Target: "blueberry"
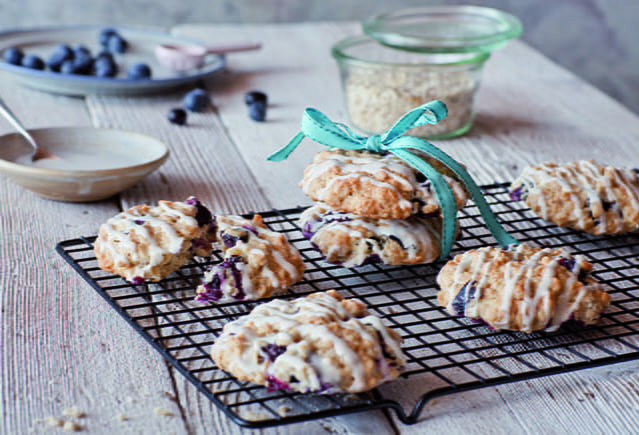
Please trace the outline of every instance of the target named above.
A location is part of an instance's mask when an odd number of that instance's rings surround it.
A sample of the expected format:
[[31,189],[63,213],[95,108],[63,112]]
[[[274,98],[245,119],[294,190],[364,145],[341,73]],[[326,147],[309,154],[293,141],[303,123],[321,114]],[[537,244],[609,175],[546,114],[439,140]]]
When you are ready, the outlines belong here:
[[522,188],[521,186],[509,192],[510,197],[512,201],[521,201],[523,198]]
[[96,61],[102,59],[107,59],[112,62],[116,62],[112,53],[106,50],[101,50],[103,51],[99,52],[95,59]]
[[391,240],[397,243],[402,249],[406,249],[401,239],[398,237],[392,234],[388,236],[389,240]]
[[210,97],[207,92],[203,89],[198,88],[191,91],[186,94],[183,99],[183,103],[186,108],[190,111],[195,112],[201,112],[205,110],[211,103]]
[[267,96],[265,93],[258,91],[251,91],[247,93],[246,93],[244,98],[246,105],[250,105],[256,102],[260,102],[265,104],[266,106],[267,102]]
[[267,357],[271,362],[275,361],[280,355],[286,352],[286,346],[282,346],[274,344],[268,344],[260,349],[262,350],[262,351]]
[[76,74],[76,68],[73,60],[66,60],[61,64],[59,72],[63,74]]
[[37,70],[44,70],[45,68],[45,62],[39,57],[35,55],[25,55],[22,59],[21,63],[24,67]]
[[75,57],[90,57],[92,56],[91,52],[89,48],[83,45],[77,45],[73,47],[73,52]]
[[105,78],[110,77],[115,77],[118,71],[118,67],[116,63],[108,57],[104,57],[97,59],[94,63],[94,68],[96,77],[101,77]]
[[116,34],[112,35],[108,38],[108,42],[107,46],[109,51],[116,53],[123,53],[127,50],[128,44],[126,40],[116,33]]
[[186,111],[180,108],[174,108],[169,111],[169,112],[167,117],[169,121],[170,122],[174,124],[181,125],[185,125],[187,120],[187,115]]
[[74,73],[77,74],[87,75],[91,74],[94,65],[94,61],[90,54],[86,54],[85,52],[81,51],[75,51],[75,57],[73,60],[75,71]]
[[47,65],[51,71],[59,72],[61,67],[62,63],[67,60],[72,60],[74,57],[74,53],[70,46],[66,44],[61,44],[56,47],[47,60]]
[[465,316],[466,308],[469,301],[475,298],[475,294],[477,289],[476,286],[477,282],[473,281],[468,281],[459,291],[454,298],[452,303],[452,307],[459,316]]
[[111,28],[105,28],[100,31],[98,38],[98,43],[99,41],[100,45],[106,48],[109,44],[109,39],[113,36],[118,34],[118,33],[115,29]]
[[266,114],[266,104],[259,102],[255,102],[248,106],[249,110],[249,116],[253,121],[261,122],[265,120]]
[[151,71],[150,67],[146,64],[142,63],[136,63],[128,67],[127,72],[127,78],[134,80],[142,80],[151,78]]
[[22,60],[24,56],[23,51],[19,48],[15,47],[11,47],[4,51],[3,56],[4,59],[7,63],[15,65],[21,65]]

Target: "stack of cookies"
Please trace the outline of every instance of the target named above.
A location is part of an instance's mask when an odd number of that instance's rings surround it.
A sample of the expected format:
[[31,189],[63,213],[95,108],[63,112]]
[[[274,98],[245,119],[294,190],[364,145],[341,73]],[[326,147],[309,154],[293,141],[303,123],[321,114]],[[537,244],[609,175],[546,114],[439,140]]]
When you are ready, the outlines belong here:
[[[346,267],[354,267],[372,263],[381,263],[389,265],[402,265],[434,262],[440,256],[442,220],[440,203],[430,182],[423,174],[392,154],[334,148],[318,153],[305,170],[301,186],[305,194],[317,203],[300,216],[300,225],[306,238],[319,250],[328,262]],[[453,172],[434,158],[414,152],[441,173],[449,185],[456,199],[458,211],[464,206],[469,196],[464,185]]]

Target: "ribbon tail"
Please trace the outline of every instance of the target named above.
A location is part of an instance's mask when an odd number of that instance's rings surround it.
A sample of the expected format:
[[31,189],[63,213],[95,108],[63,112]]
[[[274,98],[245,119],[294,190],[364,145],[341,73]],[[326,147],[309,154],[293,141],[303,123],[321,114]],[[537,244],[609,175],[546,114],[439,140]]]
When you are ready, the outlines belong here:
[[293,152],[306,136],[303,132],[300,132],[286,145],[277,151],[268,156],[267,159],[269,161],[279,162],[287,159],[292,152]]
[[453,171],[465,185],[480,212],[487,227],[500,246],[505,247],[512,244],[519,244],[520,242],[507,232],[501,225],[492,211],[481,191],[471,176],[460,164],[447,154],[438,148],[424,140],[414,137],[404,136],[387,149],[392,152],[394,147],[417,149],[427,153],[441,162]]
[[457,211],[457,203],[452,190],[442,175],[424,160],[416,156],[409,151],[404,149],[389,150],[390,151],[423,173],[430,181],[439,199],[442,212],[443,222],[443,226],[441,242],[441,249],[439,259],[442,260],[448,256],[452,248],[457,231],[457,223],[456,219]]

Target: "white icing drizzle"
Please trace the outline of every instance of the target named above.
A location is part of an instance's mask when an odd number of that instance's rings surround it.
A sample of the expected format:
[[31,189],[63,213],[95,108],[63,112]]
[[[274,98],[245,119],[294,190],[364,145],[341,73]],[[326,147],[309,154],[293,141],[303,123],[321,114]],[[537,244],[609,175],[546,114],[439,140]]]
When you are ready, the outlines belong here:
[[[610,203],[619,201],[611,182],[610,178],[604,175],[604,170],[593,162],[585,160],[581,160],[561,166],[557,166],[551,163],[546,163],[524,169],[519,179],[524,180],[528,179],[533,181],[529,192],[529,199],[532,195],[537,198],[536,203],[530,205],[537,208],[541,217],[547,220],[552,220],[550,205],[542,193],[543,188],[550,183],[557,183],[565,193],[569,195],[571,206],[565,207],[572,210],[577,228],[584,228],[587,221],[590,217],[587,212],[594,204],[604,210],[604,201]],[[609,168],[616,182],[626,194],[633,208],[639,210],[639,183],[636,175],[631,171]],[[624,224],[622,219],[604,212],[596,217],[601,223],[596,226],[601,228],[600,232],[618,232],[622,231]],[[580,195],[583,191],[587,195],[588,203],[584,203]],[[599,183],[604,188],[601,195],[597,189]]]
[[[243,300],[252,300],[260,298],[259,290],[249,276],[254,268],[251,263],[251,259],[264,259],[263,266],[259,272],[261,276],[268,280],[275,293],[286,289],[272,267],[285,270],[293,282],[299,281],[301,275],[296,265],[290,262],[271,242],[268,238],[278,235],[278,233],[262,227],[242,217],[233,215],[217,215],[218,234],[222,234],[230,228],[236,228],[248,234],[248,239],[245,243],[238,239],[235,245],[231,248],[225,249],[225,259],[240,254],[248,263],[235,262],[235,267],[239,270],[241,283],[237,283],[228,279],[224,279],[221,285],[223,296],[218,302],[237,300],[232,297],[238,293],[237,286],[241,285],[245,295]],[[291,257],[301,259],[299,252],[287,242],[283,247],[287,248]],[[219,270],[219,266],[215,266],[205,275],[205,282],[210,282]],[[276,265],[272,266],[266,260],[267,254],[264,249],[268,249]]]
[[414,170],[402,164],[400,159],[391,155],[377,157],[367,156],[349,156],[334,152],[328,159],[320,163],[313,163],[307,167],[301,186],[304,193],[308,195],[312,182],[326,172],[336,167],[339,168],[340,175],[330,179],[324,188],[315,193],[318,201],[323,201],[325,192],[329,190],[336,181],[352,177],[364,179],[374,185],[394,191],[401,207],[405,209],[411,209],[411,202],[403,198],[399,191],[393,184],[379,180],[374,176],[381,173],[403,186],[407,191],[413,191],[417,188],[415,180]]
[[[527,248],[524,244],[511,247],[514,259],[505,264],[503,276],[504,283],[498,290],[501,295],[501,305],[499,309],[502,318],[491,325],[498,329],[511,329],[511,312],[516,285],[523,280],[524,296],[518,307],[521,320],[521,331],[532,332],[536,314],[540,308],[548,323],[545,330],[554,331],[564,322],[568,320],[582,298],[592,288],[586,285],[582,286],[571,304],[570,293],[579,273],[579,266],[583,260],[580,256],[574,257],[576,271],[572,271],[571,276],[562,283],[562,288],[556,301],[556,309],[551,312],[551,287],[557,275],[557,268],[561,267],[558,260],[572,258],[569,254],[553,255],[553,250],[548,248],[540,250],[527,257],[523,254]],[[447,310],[454,315],[453,301],[458,292],[468,282],[473,282],[476,289],[472,301],[466,302],[464,316],[474,318],[480,317],[476,301],[481,299],[484,288],[488,282],[493,264],[498,255],[493,254],[491,260],[487,261],[488,254],[496,248],[485,247],[461,255],[455,271],[452,285],[447,287],[448,297]],[[535,284],[534,271],[541,265],[544,258],[550,259],[543,267],[541,277]],[[463,278],[470,269],[471,279]]]
[[[304,211],[300,216],[300,223],[303,228],[308,228],[314,235],[311,241],[319,237],[322,231],[343,231],[355,240],[363,238],[365,234],[353,227],[362,227],[371,233],[373,237],[386,237],[393,236],[400,240],[410,257],[417,256],[420,246],[426,254],[425,262],[431,262],[439,256],[440,248],[441,228],[437,228],[436,224],[442,224],[438,218],[424,219],[412,218],[408,220],[392,219],[366,219],[352,213],[336,213],[327,204],[319,203]],[[375,254],[384,260],[384,255],[380,246],[375,244],[370,252],[359,251],[356,256],[341,264],[346,267],[352,267],[362,264],[370,254]],[[348,220],[341,221],[336,220],[325,222],[322,218],[329,212],[335,213],[333,216]],[[341,249],[340,245],[335,244],[330,247],[326,256],[330,257]]]
[[[157,207],[150,208],[147,212],[143,212],[138,208],[133,208],[123,212],[109,219],[101,228],[107,233],[107,238],[100,238],[100,249],[105,249],[109,251],[115,265],[127,267],[132,265],[131,259],[135,265],[131,270],[127,272],[126,279],[131,280],[136,276],[145,277],[155,267],[163,263],[168,255],[180,254],[185,239],[179,235],[172,225],[158,218],[162,215],[170,215],[181,221],[186,225],[197,226],[197,221],[192,217],[185,214],[179,210],[170,207],[162,200]],[[148,242],[148,260],[135,264],[140,260],[136,252],[136,244],[130,235],[137,234]],[[168,243],[166,248],[159,245],[156,239],[148,229],[153,228],[155,233],[162,232]],[[135,223],[141,220],[142,224]]]
[[[339,392],[339,386],[344,377],[340,370],[349,370],[352,377],[352,383],[347,389],[352,392],[367,390],[367,375],[360,357],[345,340],[334,334],[326,324],[309,323],[309,318],[314,319],[322,318],[325,322],[339,324],[338,328],[350,330],[372,344],[376,361],[380,361],[382,371],[386,374],[381,382],[391,380],[389,368],[378,337],[371,335],[364,325],[368,325],[378,332],[400,367],[405,364],[405,358],[401,350],[399,342],[392,337],[379,318],[372,315],[360,318],[353,317],[338,300],[323,292],[320,297],[308,298],[301,298],[291,301],[275,300],[257,307],[247,316],[225,326],[223,335],[213,345],[222,349],[226,346],[225,339],[231,335],[244,336],[248,343],[240,357],[232,362],[231,373],[236,366],[242,373],[252,373],[262,371],[284,382],[288,382],[291,376],[295,376],[300,384],[290,386],[300,391],[321,391],[326,393]],[[330,360],[311,351],[308,345],[309,342],[320,343],[330,342],[330,352],[334,353],[342,365],[341,369]],[[274,362],[264,354],[263,347],[270,345],[286,346],[285,351],[276,357]],[[277,332],[273,334],[259,337],[254,331],[266,329]],[[294,331],[297,340],[293,341],[290,331]],[[250,327],[246,326],[250,319]]]

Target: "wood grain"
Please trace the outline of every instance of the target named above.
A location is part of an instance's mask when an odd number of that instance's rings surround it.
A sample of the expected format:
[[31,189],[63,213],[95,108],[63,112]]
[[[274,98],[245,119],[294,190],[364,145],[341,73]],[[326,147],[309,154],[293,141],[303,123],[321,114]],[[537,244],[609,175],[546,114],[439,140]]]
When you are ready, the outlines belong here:
[[[0,249],[0,352],[0,376],[2,387],[0,434],[21,434],[33,430],[40,434],[49,430],[43,419],[51,415],[61,418],[64,409],[75,406],[88,415],[77,422],[92,433],[119,433],[132,426],[157,433],[165,430],[184,434],[184,424],[180,419],[161,417],[154,414],[154,407],[161,406],[176,412],[176,406],[168,397],[174,392],[163,360],[53,251],[57,242],[96,233],[99,224],[120,210],[115,199],[89,204],[62,203],[41,198],[4,178],[0,184],[0,234],[2,238]],[[0,88],[3,98],[28,127],[92,125],[84,100],[50,95],[16,86],[4,76]],[[3,134],[12,130],[3,120],[0,127]],[[114,418],[121,413],[130,419],[123,423]]]
[[[177,28],[179,33],[212,42],[255,39],[265,43],[262,52],[230,54],[228,70],[205,82],[216,106],[203,114],[189,114],[189,125],[181,128],[165,121],[169,108],[181,106],[182,91],[150,97],[129,98],[113,97],[68,98],[41,93],[16,86],[8,80],[0,80],[0,93],[29,127],[64,125],[91,125],[125,129],[149,134],[165,141],[173,154],[164,166],[151,177],[114,199],[90,204],[67,204],[42,199],[3,179],[0,185],[0,304],[0,374],[2,389],[0,433],[47,432],[46,423],[36,421],[49,415],[61,416],[62,410],[75,404],[88,415],[79,421],[89,433],[264,434],[308,433],[312,434],[433,433],[632,433],[638,421],[639,370],[634,362],[439,398],[427,406],[418,425],[407,426],[377,411],[259,431],[243,430],[234,424],[169,366],[52,251],[58,241],[95,233],[102,222],[123,208],[164,199],[180,200],[194,194],[218,213],[239,213],[311,203],[297,187],[304,168],[320,146],[307,139],[285,163],[265,163],[266,156],[283,145],[298,132],[301,113],[307,105],[318,108],[335,121],[346,122],[337,66],[330,55],[330,45],[348,34],[360,33],[359,23],[309,23],[284,25],[190,25]],[[487,62],[477,101],[477,117],[474,128],[465,137],[435,143],[463,163],[480,184],[510,180],[526,164],[552,159],[560,161],[589,158],[620,166],[638,166],[639,120],[622,106],[548,60],[523,43],[513,42]],[[409,406],[424,392],[418,377],[381,387],[382,393]],[[255,88],[266,92],[270,99],[266,123],[250,121],[243,100],[244,93]],[[168,409],[172,416],[161,416],[154,413],[156,406]],[[0,133],[10,131],[8,124],[0,121]],[[114,419],[120,413],[130,417],[126,422]]]

